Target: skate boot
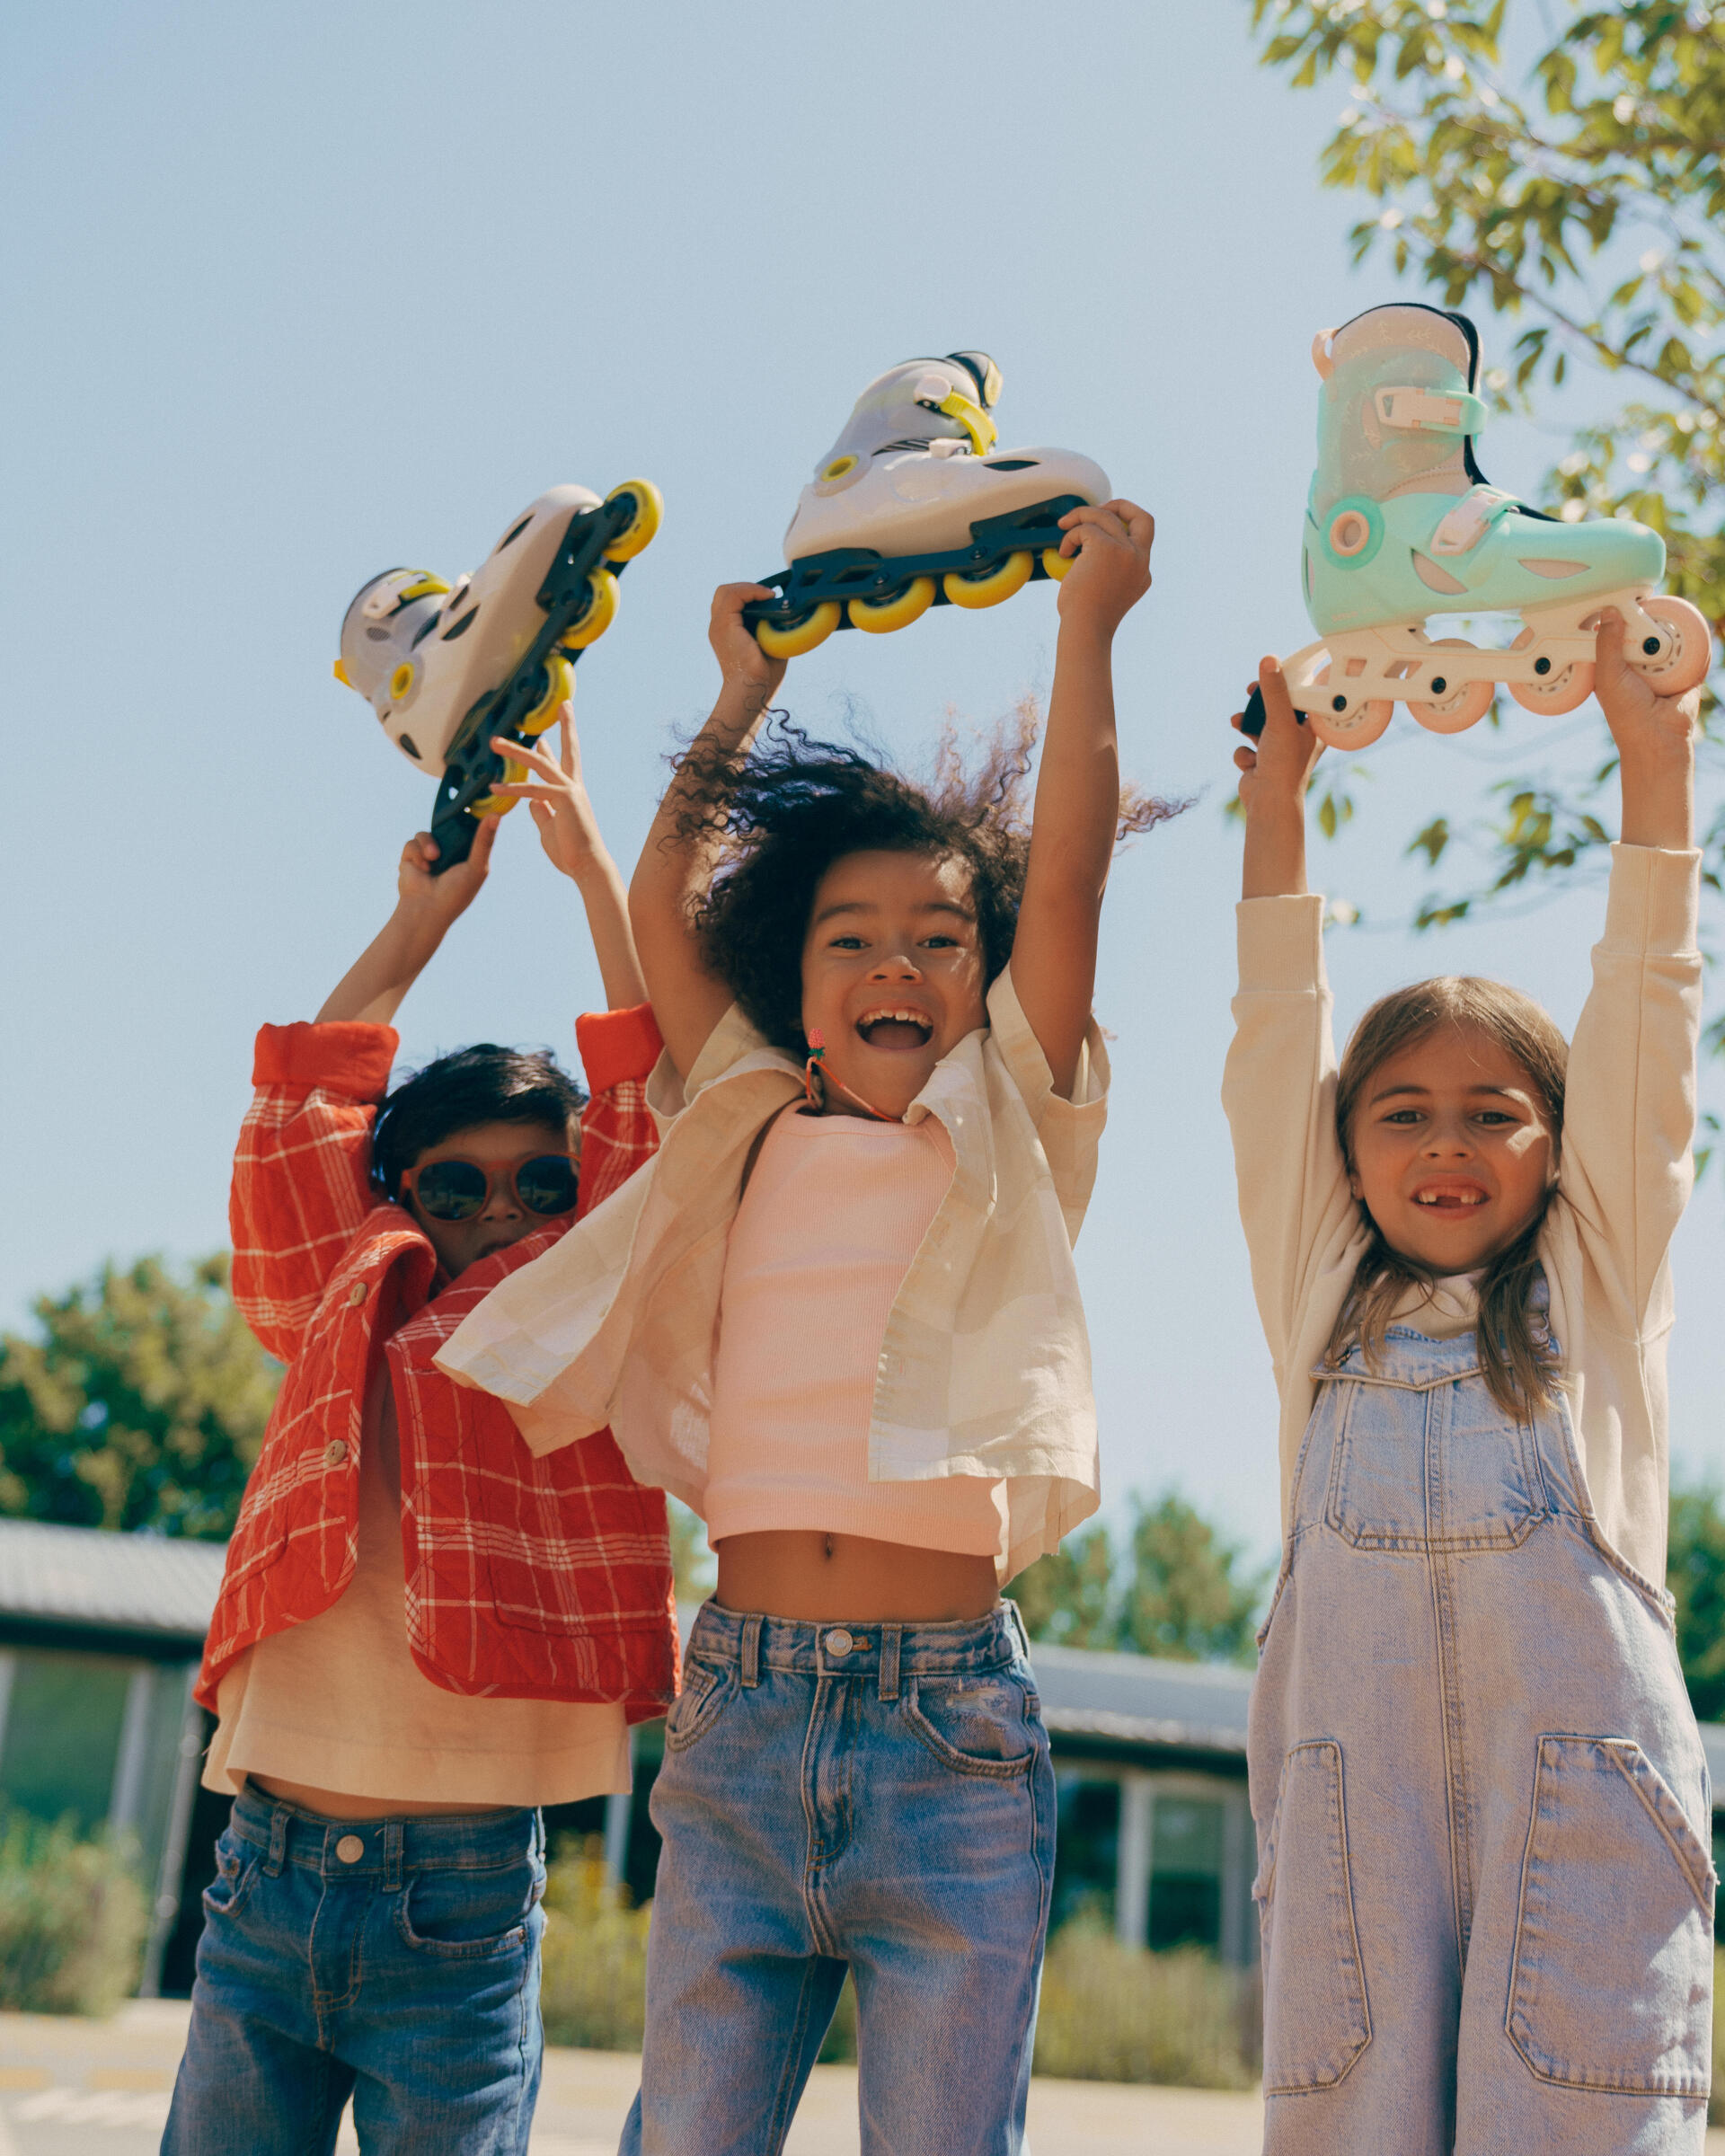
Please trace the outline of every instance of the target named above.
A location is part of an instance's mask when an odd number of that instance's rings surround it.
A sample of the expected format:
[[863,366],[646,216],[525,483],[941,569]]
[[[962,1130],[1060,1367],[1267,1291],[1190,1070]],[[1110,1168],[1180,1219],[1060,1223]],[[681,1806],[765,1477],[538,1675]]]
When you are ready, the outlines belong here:
[[657,488],[637,480],[616,488],[605,499],[577,484],[552,488],[513,521],[481,569],[451,586],[429,572],[398,568],[372,579],[357,595],[344,616],[335,676],[370,701],[390,739],[421,770],[441,781],[430,829],[440,849],[434,874],[467,858],[481,815],[502,814],[516,804],[491,792],[497,782],[519,782],[526,768],[490,748],[492,735],[529,741],[548,727],[572,688],[571,665],[609,627],[617,608],[616,576],[655,535],[662,509]]
[[1001,389],[998,370],[986,353],[966,351],[897,366],[870,384],[802,494],[784,542],[788,569],[760,579],[781,595],[744,609],[764,649],[777,658],[807,653],[841,626],[881,632],[904,627],[938,603],[983,608],[1004,601],[1034,577],[1064,577],[1071,559],[1060,555],[1059,517],[1073,508],[1110,499],[1108,478],[1092,461],[1067,451],[1035,448],[993,454],[996,432],[990,412]]
[[[1614,606],[1626,621],[1626,653],[1660,694],[1677,694],[1703,680],[1712,658],[1705,618],[1685,601],[1655,595],[1665,567],[1665,543],[1655,531],[1623,517],[1568,523],[1544,516],[1485,482],[1472,446],[1487,416],[1477,393],[1478,336],[1467,317],[1416,304],[1376,307],[1313,342],[1321,386],[1317,460],[1304,531],[1303,577],[1307,610],[1322,641],[1294,654],[1284,667],[1291,697],[1326,743],[1357,748],[1379,738],[1400,699],[1420,724],[1444,734],[1469,728],[1489,711],[1499,682],[1524,708],[1552,714],[1574,710],[1593,691],[1596,617]],[[1503,649],[1428,632],[1431,616],[1517,616],[1520,631]]]

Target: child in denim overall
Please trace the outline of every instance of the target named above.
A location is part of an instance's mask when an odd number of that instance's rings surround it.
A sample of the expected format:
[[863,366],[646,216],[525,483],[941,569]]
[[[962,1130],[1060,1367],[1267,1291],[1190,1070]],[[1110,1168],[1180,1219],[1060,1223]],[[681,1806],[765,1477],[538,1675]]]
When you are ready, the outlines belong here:
[[628,2156],[771,2156],[781,2148],[849,1967],[859,2001],[862,2149],[875,2156],[1008,2156],[1021,2148],[1054,1852],[1054,1777],[1022,1632],[997,1586],[1096,1507],[1097,1468],[1087,1346],[1071,1246],[1089,1199],[1108,1074],[1091,1006],[1098,915],[1120,823],[1146,828],[1164,808],[1121,802],[1110,667],[1115,628],[1149,584],[1150,517],[1119,500],[1068,516],[1059,641],[1031,831],[1018,806],[1029,741],[999,747],[978,779],[945,766],[931,791],[784,724],[756,738],[783,667],[765,656],[741,617],[757,586],[728,586],[714,599],[711,636],[724,677],[718,703],[663,800],[631,889],[636,936],[668,1054],[649,1090],[665,1135],[642,1179],[475,1310],[439,1360],[509,1399],[529,1445],[548,1450],[608,1419],[634,1470],[699,1509],[719,1557],[717,1594],[696,1618],[651,1812],[663,1840],[649,1945],[642,2090],[622,2141]]
[[1623,623],[1612,614],[1598,629],[1597,692],[1619,751],[1623,815],[1591,992],[1570,1047],[1531,999],[1489,980],[1443,978],[1395,993],[1365,1014],[1337,1071],[1321,950],[1322,897],[1305,894],[1303,796],[1318,751],[1270,660],[1261,670],[1268,721],[1258,748],[1236,750],[1247,826],[1236,1034],[1225,1083],[1256,1294],[1280,1386],[1285,1558],[1262,1647],[1248,1739],[1264,1964],[1266,2152],[1330,2156],[1604,2156],[1703,2149],[1709,2078],[1713,1896],[1708,1771],[1679,1667],[1664,1575],[1668,1475],[1664,1359],[1673,1303],[1667,1250],[1689,1191],[1701,983],[1692,787],[1696,694],[1662,700],[1622,660]]

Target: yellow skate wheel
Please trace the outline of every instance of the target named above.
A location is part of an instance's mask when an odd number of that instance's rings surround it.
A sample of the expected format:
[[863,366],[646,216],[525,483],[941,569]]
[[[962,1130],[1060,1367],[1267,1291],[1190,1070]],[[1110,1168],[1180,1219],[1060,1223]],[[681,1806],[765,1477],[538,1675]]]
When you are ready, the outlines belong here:
[[553,652],[546,668],[547,683],[545,693],[540,701],[521,722],[521,733],[530,738],[538,736],[553,725],[561,705],[573,694],[573,672],[570,660]]
[[836,600],[823,602],[789,625],[780,626],[763,621],[755,623],[755,632],[760,647],[769,657],[786,659],[806,654],[818,646],[838,627],[841,615],[841,604]]
[[950,571],[943,577],[943,588],[949,603],[974,609],[985,608],[1002,603],[1022,588],[1030,579],[1033,566],[1031,554],[1025,551],[1015,552],[995,568],[976,576],[965,571]]
[[927,575],[913,579],[895,595],[882,601],[850,600],[849,619],[853,627],[871,632],[887,632],[902,628],[921,616],[933,605],[935,595],[934,579]]
[[1045,575],[1050,579],[1057,581],[1063,579],[1075,564],[1078,555],[1066,556],[1061,553],[1057,547],[1043,550],[1041,560]]
[[631,521],[606,550],[606,559],[615,561],[629,561],[644,550],[656,535],[662,518],[662,496],[654,483],[642,480],[632,480],[613,489],[606,499],[607,504],[625,495],[633,497],[634,513]]
[[1596,669],[1592,661],[1574,661],[1552,674],[1535,682],[1511,682],[1506,685],[1513,700],[1523,708],[1544,715],[1560,715],[1578,708],[1593,692]]
[[1495,684],[1489,681],[1458,684],[1446,694],[1433,701],[1408,702],[1409,714],[1424,729],[1440,734],[1455,734],[1479,722],[1494,702]]
[[598,569],[589,576],[590,600],[587,612],[561,639],[562,647],[568,650],[579,650],[589,647],[604,634],[616,616],[618,596],[616,579],[608,570]]
[[1695,606],[1682,599],[1660,596],[1648,597],[1641,602],[1643,612],[1663,625],[1672,636],[1669,649],[1664,656],[1649,659],[1638,654],[1632,639],[1626,639],[1626,656],[1660,696],[1677,696],[1703,681],[1712,663],[1712,638],[1706,619]]

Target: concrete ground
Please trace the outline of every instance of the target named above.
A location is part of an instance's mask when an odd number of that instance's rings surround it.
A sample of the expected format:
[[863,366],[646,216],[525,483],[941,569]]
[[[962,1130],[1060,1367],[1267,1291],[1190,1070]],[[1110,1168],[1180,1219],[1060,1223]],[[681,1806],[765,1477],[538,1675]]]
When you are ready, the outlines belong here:
[[[189,2010],[182,2001],[137,2001],[107,2022],[0,2013],[0,2156],[155,2156]],[[1031,2141],[1038,2156],[1258,2156],[1262,2107],[1255,2096],[1038,2080],[1031,2090]],[[615,2156],[619,2130],[636,2087],[636,2060],[628,2054],[550,2051],[531,2144],[533,2156]],[[854,2074],[850,2068],[817,2068],[788,2142],[788,2156],[857,2156]],[[1725,2156],[1725,2129],[1707,2135],[1708,2156]],[[350,2124],[345,2123],[338,2151],[358,2156]]]

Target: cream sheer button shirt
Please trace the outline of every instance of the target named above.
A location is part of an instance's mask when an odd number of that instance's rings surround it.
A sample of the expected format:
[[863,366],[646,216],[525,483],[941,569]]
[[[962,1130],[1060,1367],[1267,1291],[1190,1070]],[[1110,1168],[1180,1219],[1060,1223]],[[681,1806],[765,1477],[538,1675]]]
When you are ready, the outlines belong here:
[[[988,1023],[942,1059],[906,1118],[937,1117],[951,1140],[955,1162],[949,1187],[893,1304],[883,1339],[869,1435],[869,1480],[906,1480],[963,1474],[1005,1481],[1009,1511],[1003,1580],[1053,1548],[1099,1505],[1096,1424],[1088,1339],[1072,1250],[1092,1192],[1110,1082],[1107,1055],[1092,1021],[1069,1100],[1061,1098],[1013,990],[1009,966],[987,993]],[[541,1454],[610,1425],[633,1473],[703,1512],[715,1334],[727,1245],[749,1147],[774,1113],[803,1091],[801,1066],[765,1041],[734,1005],[708,1038],[684,1085],[663,1057],[648,1090],[663,1140],[655,1158],[538,1259],[510,1276],[467,1317],[436,1360],[449,1375],[504,1399],[531,1449]]]

